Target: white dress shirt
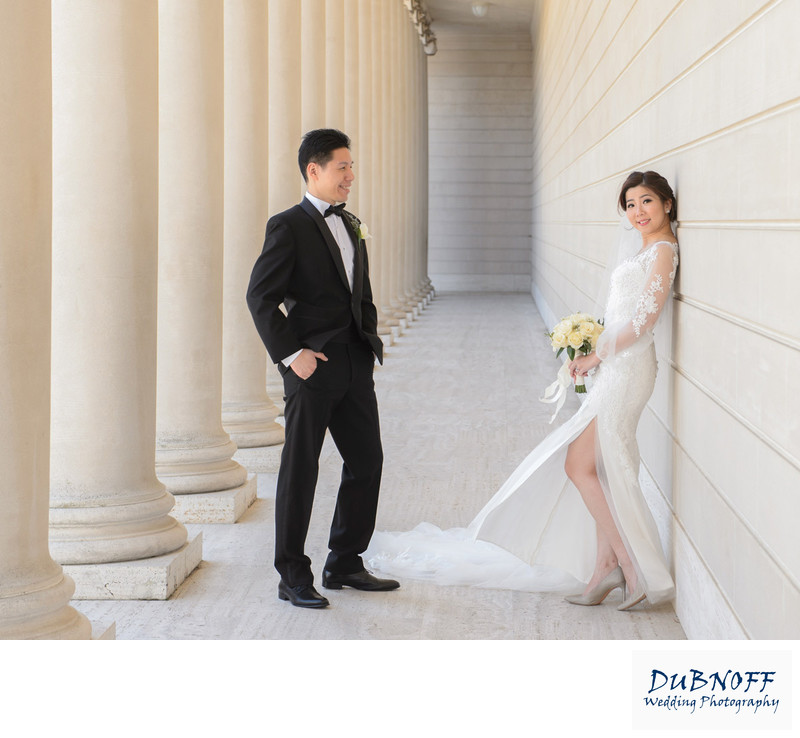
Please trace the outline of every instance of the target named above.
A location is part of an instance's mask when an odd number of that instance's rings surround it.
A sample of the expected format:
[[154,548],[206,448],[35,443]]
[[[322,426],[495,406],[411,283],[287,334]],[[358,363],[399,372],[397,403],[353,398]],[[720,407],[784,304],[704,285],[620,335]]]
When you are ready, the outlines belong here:
[[[330,214],[325,220],[335,241],[339,247],[351,292],[353,288],[354,262],[355,252],[352,240],[346,230],[342,217],[338,215]],[[317,209],[323,217],[330,204],[306,192],[305,196]],[[283,365],[288,368],[301,352],[302,349],[282,360]]]

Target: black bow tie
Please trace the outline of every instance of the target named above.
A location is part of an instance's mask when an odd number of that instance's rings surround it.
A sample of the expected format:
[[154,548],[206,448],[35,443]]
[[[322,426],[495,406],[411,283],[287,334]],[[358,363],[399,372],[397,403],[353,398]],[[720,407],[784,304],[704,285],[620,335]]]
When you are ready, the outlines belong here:
[[344,209],[346,203],[342,203],[338,205],[333,205],[329,206],[325,212],[323,217],[327,218],[329,216],[334,214],[341,216]]

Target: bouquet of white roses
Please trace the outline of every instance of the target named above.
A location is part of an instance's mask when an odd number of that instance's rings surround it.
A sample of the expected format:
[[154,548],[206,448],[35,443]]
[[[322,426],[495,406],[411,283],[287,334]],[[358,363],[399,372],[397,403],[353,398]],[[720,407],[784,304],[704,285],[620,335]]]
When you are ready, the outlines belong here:
[[[577,352],[587,355],[595,348],[599,337],[603,330],[602,322],[585,313],[576,313],[562,319],[547,336],[551,339],[552,347],[558,358],[565,349],[571,362],[574,359]],[[582,376],[576,379],[575,391],[579,393],[586,393]]]
[[[565,349],[570,361],[574,360],[576,353],[588,354],[596,347],[598,339],[603,331],[603,326],[602,322],[585,313],[576,313],[562,319],[547,335],[551,341],[551,345],[558,358]],[[571,382],[568,369],[568,362],[565,362],[558,374],[556,380],[545,391],[545,395],[540,399],[547,403],[558,402],[555,412],[550,421],[552,423],[565,400],[564,391]],[[583,377],[577,377],[575,383],[575,393],[586,393]]]

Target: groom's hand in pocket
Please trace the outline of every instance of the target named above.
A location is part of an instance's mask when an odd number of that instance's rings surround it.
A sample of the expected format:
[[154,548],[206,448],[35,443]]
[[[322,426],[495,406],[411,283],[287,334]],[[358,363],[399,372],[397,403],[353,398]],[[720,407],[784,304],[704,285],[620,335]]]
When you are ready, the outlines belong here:
[[317,367],[317,360],[328,361],[327,357],[322,353],[313,351],[305,347],[294,361],[290,365],[291,370],[301,379],[306,380],[313,374]]

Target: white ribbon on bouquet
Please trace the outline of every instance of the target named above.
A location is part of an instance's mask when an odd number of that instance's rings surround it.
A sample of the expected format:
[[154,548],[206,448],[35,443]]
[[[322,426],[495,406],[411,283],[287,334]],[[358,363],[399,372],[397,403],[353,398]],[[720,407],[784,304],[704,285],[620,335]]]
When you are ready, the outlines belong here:
[[[549,422],[551,425],[566,400],[566,389],[571,386],[572,382],[569,371],[569,361],[566,361],[561,367],[554,382],[546,388],[544,394],[539,400],[545,403],[557,403],[555,411]],[[580,376],[580,382],[583,383],[583,378]]]

